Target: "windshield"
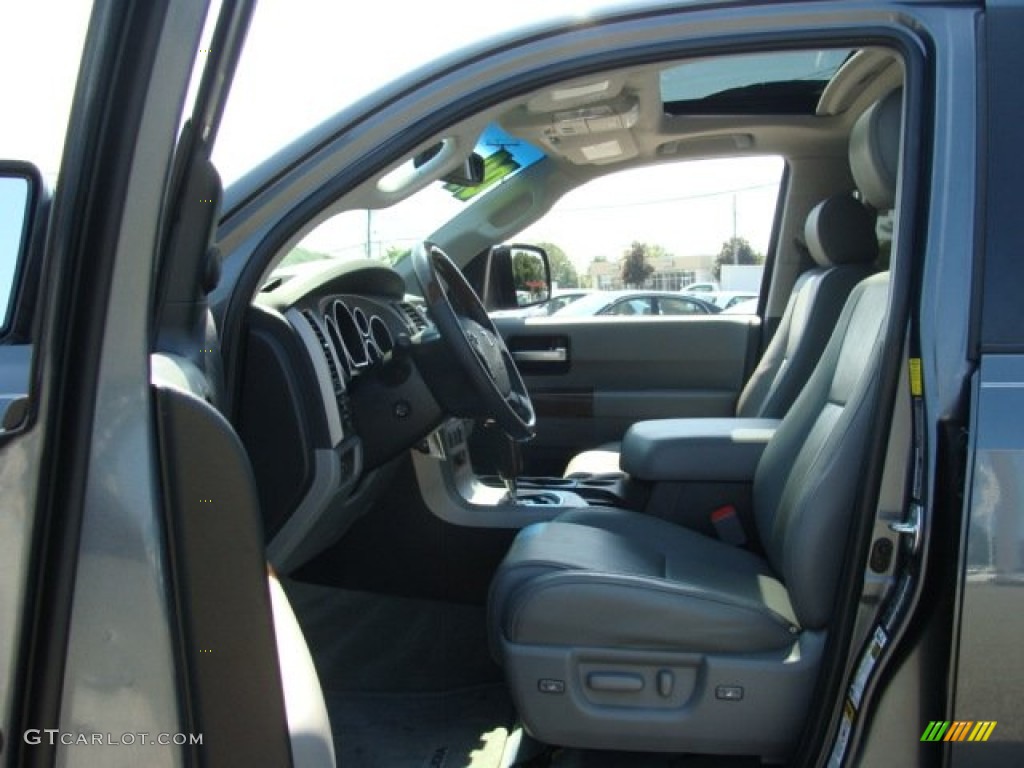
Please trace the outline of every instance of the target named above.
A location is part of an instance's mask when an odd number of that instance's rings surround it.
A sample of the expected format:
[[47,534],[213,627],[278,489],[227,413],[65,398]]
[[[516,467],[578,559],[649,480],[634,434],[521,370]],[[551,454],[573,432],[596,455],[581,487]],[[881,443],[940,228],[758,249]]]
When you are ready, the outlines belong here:
[[[278,266],[279,271],[302,263],[327,259],[352,260],[362,258],[384,260],[394,265],[407,256],[415,243],[430,235],[465,208],[505,182],[546,157],[541,150],[525,141],[510,135],[496,125],[490,125],[482,133],[474,149],[484,162],[483,182],[474,186],[440,179],[395,205],[381,209],[363,209],[346,211],[323,223],[305,237]],[[415,166],[415,159],[408,163]]]

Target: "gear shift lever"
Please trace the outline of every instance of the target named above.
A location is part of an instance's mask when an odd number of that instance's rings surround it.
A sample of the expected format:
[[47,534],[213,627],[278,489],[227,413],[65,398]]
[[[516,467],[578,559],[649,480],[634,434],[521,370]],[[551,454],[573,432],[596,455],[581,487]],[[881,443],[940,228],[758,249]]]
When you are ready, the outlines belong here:
[[508,503],[515,503],[518,496],[517,480],[523,470],[521,447],[519,442],[504,435],[504,439],[500,441],[502,445],[498,453],[498,473],[507,490],[507,494],[504,501]]

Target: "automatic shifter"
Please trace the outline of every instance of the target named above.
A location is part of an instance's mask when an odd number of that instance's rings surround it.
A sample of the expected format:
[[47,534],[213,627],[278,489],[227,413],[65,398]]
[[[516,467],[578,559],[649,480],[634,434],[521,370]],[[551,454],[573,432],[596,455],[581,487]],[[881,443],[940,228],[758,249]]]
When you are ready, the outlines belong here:
[[503,502],[508,503],[516,503],[518,496],[517,480],[521,474],[523,467],[521,447],[519,442],[507,436],[503,435],[504,439],[499,441],[500,445],[498,452],[498,473],[507,490],[507,494]]

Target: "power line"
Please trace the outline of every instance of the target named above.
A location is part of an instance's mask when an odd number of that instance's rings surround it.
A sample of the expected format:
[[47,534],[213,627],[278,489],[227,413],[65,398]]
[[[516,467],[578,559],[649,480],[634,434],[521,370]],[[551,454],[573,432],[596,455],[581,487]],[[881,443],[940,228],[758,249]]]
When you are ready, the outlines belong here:
[[778,188],[778,183],[764,183],[766,184],[755,185],[706,193],[668,197],[651,200],[590,206],[568,207],[560,209],[562,213],[594,211],[657,205],[668,203],[733,195],[744,192],[773,188]]

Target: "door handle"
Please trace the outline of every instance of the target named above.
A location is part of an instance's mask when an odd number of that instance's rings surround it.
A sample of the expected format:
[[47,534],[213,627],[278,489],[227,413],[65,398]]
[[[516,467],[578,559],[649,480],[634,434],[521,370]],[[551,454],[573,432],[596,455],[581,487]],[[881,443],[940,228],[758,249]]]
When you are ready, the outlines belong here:
[[559,363],[565,363],[568,359],[568,350],[564,347],[544,350],[517,350],[511,351],[512,358],[517,362],[532,363],[546,363],[550,364]]

